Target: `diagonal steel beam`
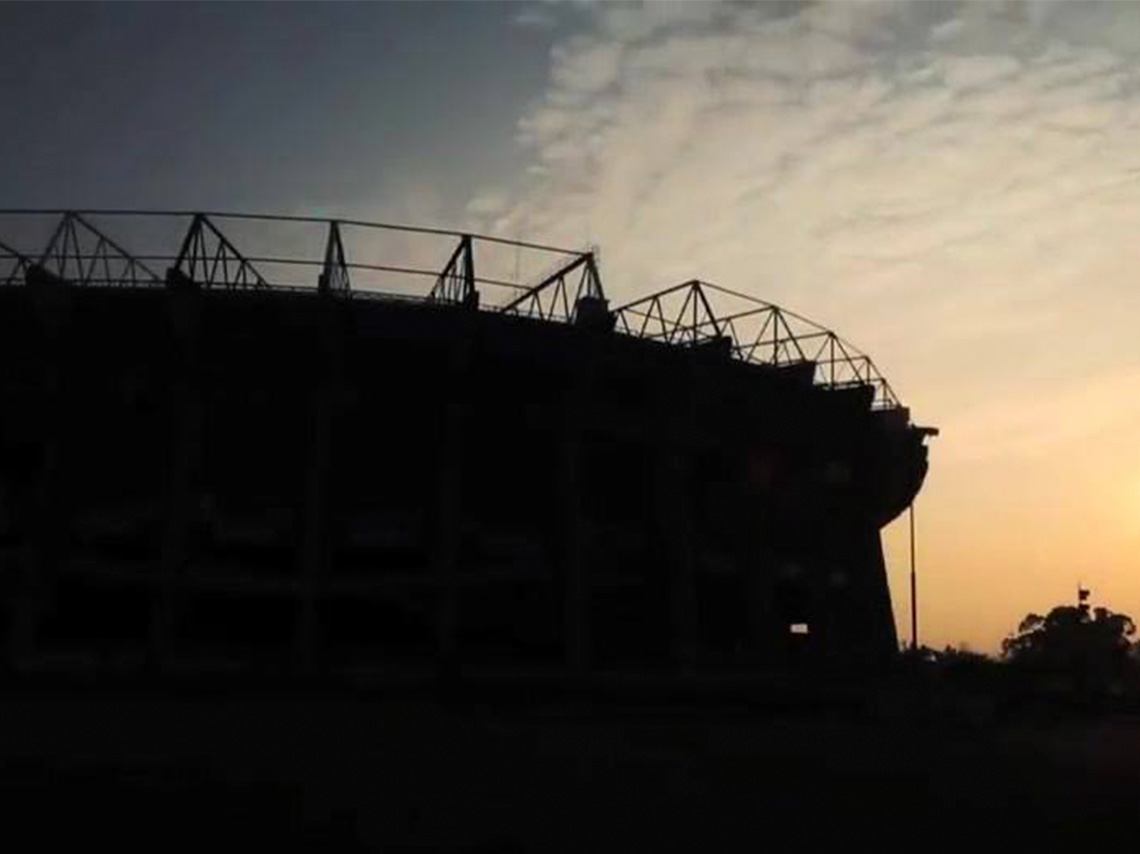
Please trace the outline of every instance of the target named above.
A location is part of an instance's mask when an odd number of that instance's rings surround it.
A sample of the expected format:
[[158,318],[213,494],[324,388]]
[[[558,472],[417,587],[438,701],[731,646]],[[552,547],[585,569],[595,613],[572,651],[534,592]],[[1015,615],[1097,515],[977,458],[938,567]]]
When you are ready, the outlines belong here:
[[584,296],[604,299],[604,294],[597,268],[594,253],[583,253],[572,261],[556,270],[541,281],[501,308],[502,313],[517,311],[519,307],[529,303],[538,305],[540,314],[542,314],[541,295],[549,290],[554,292],[555,301],[561,296],[567,318],[570,312],[565,285],[566,277],[579,270],[583,273],[579,283],[576,298]]
[[338,221],[330,220],[322,271],[318,284],[318,290],[322,293],[348,293],[351,289],[350,277]]
[[0,284],[7,285],[15,284],[18,280],[22,284],[27,272],[34,262],[27,256],[0,240],[0,259],[9,259],[13,262],[11,268],[5,276],[0,280]]
[[[221,285],[227,288],[267,288],[269,284],[253,265],[213,223],[205,214],[194,215],[173,268],[206,287]],[[212,251],[206,239],[209,234],[216,242],[216,247]],[[202,279],[196,278],[201,271]]]
[[438,301],[460,303],[467,305],[478,305],[478,295],[475,285],[474,243],[472,235],[464,235],[438,277],[428,297],[429,301]]
[[[38,262],[39,266],[48,269],[52,266],[56,275],[77,285],[99,284],[112,286],[150,284],[158,284],[161,280],[157,274],[78,212],[66,211],[62,216]],[[101,267],[102,277],[96,276]]]

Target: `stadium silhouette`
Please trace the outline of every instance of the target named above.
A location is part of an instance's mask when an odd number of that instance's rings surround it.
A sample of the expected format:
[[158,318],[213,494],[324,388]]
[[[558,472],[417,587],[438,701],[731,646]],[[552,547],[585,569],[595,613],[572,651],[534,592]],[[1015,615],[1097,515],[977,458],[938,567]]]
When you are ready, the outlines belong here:
[[10,672],[102,680],[131,676],[327,677],[356,684],[407,686],[444,682],[582,685],[635,680],[691,685],[796,669],[860,667],[889,659],[898,648],[879,530],[910,505],[926,476],[928,428],[917,427],[869,358],[833,332],[791,312],[708,282],[692,280],[613,308],[606,298],[595,254],[468,234],[341,220],[206,213],[0,211],[0,394],[0,542]]

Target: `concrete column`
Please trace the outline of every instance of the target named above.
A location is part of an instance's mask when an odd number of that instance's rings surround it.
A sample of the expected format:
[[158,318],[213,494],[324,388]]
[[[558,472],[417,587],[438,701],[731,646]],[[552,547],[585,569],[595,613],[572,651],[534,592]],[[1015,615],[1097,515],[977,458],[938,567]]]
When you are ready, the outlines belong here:
[[657,415],[661,430],[657,452],[654,509],[655,525],[662,540],[668,578],[668,598],[671,658],[678,671],[687,676],[696,672],[699,656],[699,622],[696,579],[696,534],[694,496],[691,480],[694,452],[700,441],[694,432],[702,402],[702,378],[699,367],[687,362],[667,376],[658,391]]
[[163,508],[163,521],[157,592],[152,608],[149,645],[149,667],[155,671],[160,670],[170,655],[174,639],[179,576],[183,573],[187,559],[191,519],[194,514],[192,478],[197,462],[201,431],[202,403],[196,375],[200,325],[200,295],[195,288],[180,282],[168,295],[168,313],[172,334],[172,351],[168,354],[167,369],[170,390],[167,471]]
[[854,524],[850,533],[850,553],[853,559],[854,604],[857,611],[852,615],[858,623],[851,632],[852,637],[862,639],[858,646],[852,650],[863,663],[872,664],[887,661],[898,651],[898,642],[879,528],[870,518],[862,518]]
[[775,592],[778,568],[776,558],[765,535],[763,516],[752,522],[754,527],[744,537],[746,552],[742,557],[740,565],[745,573],[745,588],[747,597],[748,643],[746,662],[752,666],[763,668],[777,664],[783,654],[787,629],[777,614]]
[[563,632],[566,669],[572,678],[587,678],[591,669],[591,616],[590,609],[591,583],[586,560],[585,528],[582,509],[581,481],[583,408],[587,403],[584,375],[572,380],[572,389],[558,415],[561,421],[554,433],[558,450],[556,464],[560,550],[562,563],[563,593]]
[[782,656],[787,628],[777,617],[775,595],[778,570],[778,557],[773,547],[773,535],[777,525],[774,505],[780,485],[778,481],[778,461],[773,450],[776,443],[758,437],[755,444],[745,444],[745,457],[741,462],[745,469],[745,482],[742,499],[743,516],[735,527],[739,534],[737,545],[737,566],[743,577],[747,600],[748,637],[744,659],[748,666],[761,668],[776,664]]
[[298,602],[298,623],[295,638],[295,658],[297,669],[303,674],[310,675],[318,671],[320,656],[320,633],[318,609],[318,586],[328,564],[329,542],[328,526],[330,501],[329,486],[331,470],[336,397],[340,379],[339,362],[341,333],[330,297],[322,297],[318,334],[319,339],[312,358],[318,361],[313,371],[315,379],[312,395],[312,429],[306,468],[303,508],[302,539],[300,546],[300,586]]
[[445,378],[441,384],[442,401],[440,442],[436,475],[436,512],[432,560],[437,592],[436,627],[438,662],[441,676],[446,680],[457,677],[460,666],[457,632],[460,591],[458,568],[458,556],[463,520],[462,498],[463,478],[463,444],[465,428],[467,384],[470,359],[468,341],[465,336],[451,344]]
[[683,674],[692,674],[696,670],[698,658],[698,618],[696,593],[693,503],[688,479],[690,464],[686,453],[677,436],[666,440],[659,453],[656,510],[657,527],[663,539],[669,582],[669,614],[671,654],[675,665]]
[[70,302],[67,284],[35,268],[27,277],[27,285],[41,324],[41,383],[40,413],[42,420],[41,465],[36,477],[34,527],[20,562],[20,585],[13,603],[10,628],[10,653],[13,665],[18,668],[35,656],[39,630],[45,608],[50,600],[56,566],[67,527],[60,486],[63,436],[66,423],[63,401],[67,351],[66,331],[70,318]]

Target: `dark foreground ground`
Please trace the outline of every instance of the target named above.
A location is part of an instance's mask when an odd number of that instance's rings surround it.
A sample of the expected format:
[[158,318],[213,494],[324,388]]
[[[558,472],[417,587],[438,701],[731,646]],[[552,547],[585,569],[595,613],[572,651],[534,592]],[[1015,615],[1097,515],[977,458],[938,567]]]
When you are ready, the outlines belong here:
[[915,716],[896,701],[875,702],[861,711],[777,711],[724,706],[709,710],[624,705],[506,708],[405,700],[308,700],[281,696],[164,699],[11,696],[0,705],[0,813],[8,840],[28,839],[21,850],[194,850],[236,846],[275,850],[488,851],[754,851],[840,844],[919,848],[1093,844],[1102,841],[1133,844],[1140,829],[1140,720],[1121,717],[997,720],[984,705],[936,719]]

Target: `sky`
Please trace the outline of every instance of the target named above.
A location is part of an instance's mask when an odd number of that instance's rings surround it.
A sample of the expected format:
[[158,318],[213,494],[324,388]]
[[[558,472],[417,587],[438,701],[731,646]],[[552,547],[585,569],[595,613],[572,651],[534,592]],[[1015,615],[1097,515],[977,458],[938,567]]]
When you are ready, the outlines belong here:
[[[871,354],[917,422],[942,429],[931,443],[931,470],[916,506],[922,641],[993,651],[1026,613],[1073,601],[1080,583],[1096,603],[1140,617],[1140,284],[1140,4],[1108,3],[464,3],[0,5],[0,101],[8,118],[0,142],[0,207],[217,209],[343,216],[437,225],[570,246],[597,246],[607,294],[616,302],[695,276],[784,305],[830,326]],[[884,534],[900,635],[908,635],[906,527],[896,522]]]

